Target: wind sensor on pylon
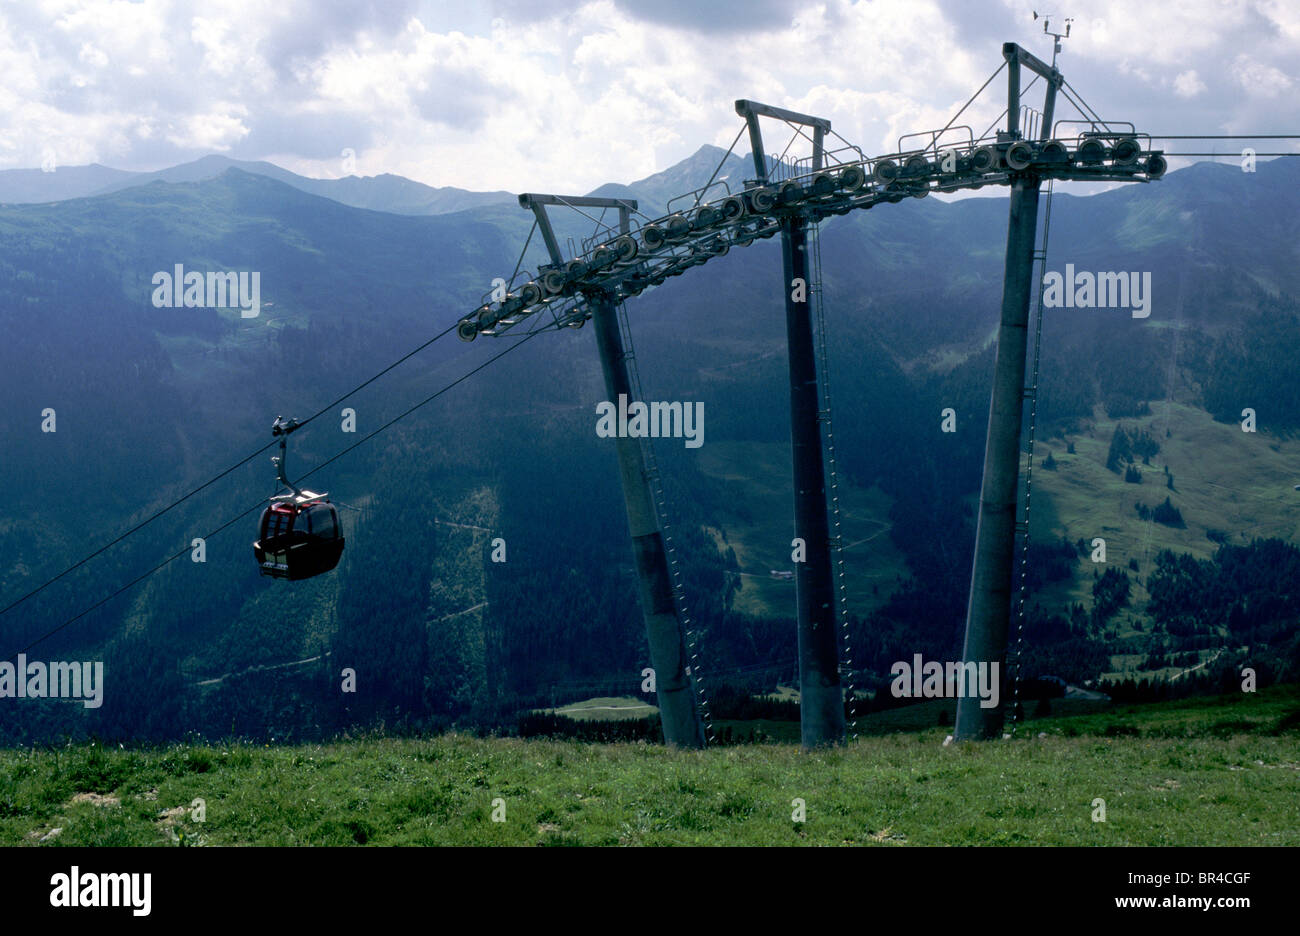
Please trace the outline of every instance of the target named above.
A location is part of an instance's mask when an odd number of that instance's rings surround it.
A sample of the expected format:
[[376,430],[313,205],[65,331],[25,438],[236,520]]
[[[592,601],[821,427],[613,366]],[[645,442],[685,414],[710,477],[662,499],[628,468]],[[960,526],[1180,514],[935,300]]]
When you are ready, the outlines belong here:
[[[1055,14],[1042,14],[1044,34],[1053,37],[1054,43],[1052,66],[1056,66],[1056,57],[1062,50],[1061,40],[1069,37],[1073,18],[1064,19],[1065,33],[1050,32],[1050,17]],[[1036,22],[1041,16],[1037,11],[1033,11],[1033,18]]]

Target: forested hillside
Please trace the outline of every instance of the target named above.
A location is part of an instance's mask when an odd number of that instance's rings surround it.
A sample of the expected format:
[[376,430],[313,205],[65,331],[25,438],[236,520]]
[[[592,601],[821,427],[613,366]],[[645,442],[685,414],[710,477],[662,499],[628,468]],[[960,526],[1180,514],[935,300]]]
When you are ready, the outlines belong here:
[[[510,727],[521,710],[595,695],[637,693],[647,655],[612,447],[592,430],[604,390],[589,328],[541,335],[310,478],[341,503],[348,546],[335,573],[294,584],[259,579],[251,551],[256,511],[275,488],[267,449],[274,417],[310,415],[475,307],[495,276],[509,276],[529,228],[529,215],[508,203],[425,217],[361,209],[236,169],[203,181],[154,183],[52,204],[0,206],[1,488],[0,607],[13,601],[212,476],[238,464],[230,474],[0,618],[5,654],[54,631],[28,654],[34,659],[105,659],[108,702],[100,709],[30,702],[0,723],[4,742],[75,736],[177,738],[189,733],[309,738],[357,727]],[[1292,489],[1300,414],[1297,219],[1282,196],[1299,182],[1296,161],[1277,160],[1249,177],[1228,166],[1198,165],[1153,184],[1083,198],[1055,195],[1050,267],[1152,272],[1152,315],[1136,320],[1126,310],[1050,309],[1044,327],[1023,660],[1028,671],[1077,681],[1167,679],[1195,666],[1250,662],[1275,679],[1296,678],[1295,548],[1300,498]],[[912,201],[825,223],[821,235],[857,685],[877,689],[894,659],[955,656],[963,628],[1002,271],[1006,200]],[[778,244],[767,240],[654,289],[627,306],[647,397],[705,403],[705,445],[695,450],[671,438],[656,442],[706,684],[772,689],[794,661],[793,586],[768,575],[790,565],[788,410]],[[289,475],[309,470],[509,345],[485,338],[466,346],[449,336],[294,435]],[[173,268],[260,271],[262,310],[154,307],[150,277]],[[720,151],[709,150],[663,175],[616,188],[655,203],[706,180]],[[205,563],[182,557],[112,598],[117,590],[190,545],[207,536]],[[1247,236],[1228,199],[1244,199],[1253,219]],[[356,433],[344,432],[343,405],[356,409]],[[1244,408],[1257,412],[1257,432],[1241,431]],[[57,412],[57,432],[41,432],[44,409]],[[356,693],[341,692],[343,669],[355,671]],[[1108,540],[1105,564],[1093,560],[1095,537]],[[942,432],[941,412],[952,408],[957,431]]]

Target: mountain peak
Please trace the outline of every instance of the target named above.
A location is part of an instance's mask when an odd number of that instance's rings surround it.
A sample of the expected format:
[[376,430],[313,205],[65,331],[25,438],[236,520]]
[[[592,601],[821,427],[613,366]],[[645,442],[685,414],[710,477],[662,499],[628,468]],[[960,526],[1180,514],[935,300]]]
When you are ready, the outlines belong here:
[[[664,213],[670,200],[698,189],[709,183],[710,178],[733,191],[739,187],[744,174],[746,164],[737,156],[711,143],[699,147],[693,154],[663,170],[629,184],[607,183],[588,194],[595,196],[616,197],[632,197],[638,200],[642,212],[652,215]],[[710,194],[710,198],[723,192],[723,186],[717,186]]]

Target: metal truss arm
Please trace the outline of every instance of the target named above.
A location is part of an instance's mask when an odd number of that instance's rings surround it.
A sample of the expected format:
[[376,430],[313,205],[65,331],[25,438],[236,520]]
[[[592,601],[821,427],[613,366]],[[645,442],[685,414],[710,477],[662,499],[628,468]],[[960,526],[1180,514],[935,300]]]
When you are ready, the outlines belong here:
[[813,131],[813,170],[820,170],[822,166],[825,133],[831,130],[831,122],[827,119],[815,117],[745,99],[735,101],[735,112],[745,119],[748,125],[752,151],[758,182],[765,184],[768,179],[765,152],[763,146],[759,117],[768,117],[784,121],[788,123],[810,127]]
[[1008,93],[1007,132],[1013,135],[1019,135],[1020,85],[1020,67],[1024,66],[1046,80],[1047,88],[1044,102],[1041,139],[1045,141],[1050,138],[1056,95],[1064,80],[1060,70],[1048,65],[1016,43],[1004,43],[1002,52],[1009,66],[1008,83]]
[[630,213],[637,210],[638,204],[635,199],[621,199],[584,196],[559,196],[551,194],[525,193],[518,196],[520,206],[533,211],[553,265],[561,266],[564,260],[546,209],[547,205],[560,205],[576,208],[614,208],[619,211],[620,229],[623,234],[630,230]]

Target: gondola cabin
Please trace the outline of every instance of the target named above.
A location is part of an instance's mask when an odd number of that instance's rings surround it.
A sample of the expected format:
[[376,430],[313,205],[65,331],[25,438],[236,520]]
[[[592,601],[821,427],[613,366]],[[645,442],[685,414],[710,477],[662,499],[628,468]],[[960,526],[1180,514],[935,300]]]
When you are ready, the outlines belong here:
[[336,509],[329,501],[326,495],[304,490],[298,493],[277,496],[262,514],[259,527],[259,537],[253,548],[262,575],[291,580],[302,580],[333,570],[339,562],[345,543]]

